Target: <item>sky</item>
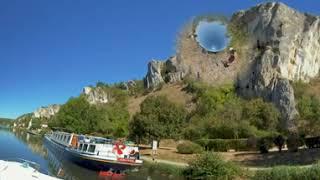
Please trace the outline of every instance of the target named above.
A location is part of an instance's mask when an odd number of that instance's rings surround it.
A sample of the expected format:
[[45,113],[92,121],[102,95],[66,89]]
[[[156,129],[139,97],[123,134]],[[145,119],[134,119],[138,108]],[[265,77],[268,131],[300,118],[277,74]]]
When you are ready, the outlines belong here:
[[[184,25],[194,16],[206,14],[219,14],[229,16],[234,12],[251,7],[261,1],[255,0],[136,0],[5,0],[0,0],[0,117],[15,118],[20,115],[31,112],[41,106],[65,103],[70,97],[79,95],[85,85],[93,85],[99,81],[111,83],[135,79],[142,79],[146,72],[148,60],[159,59],[164,60],[175,53],[175,41],[178,33]],[[319,14],[320,10],[320,0],[286,0],[285,3],[303,12]]]

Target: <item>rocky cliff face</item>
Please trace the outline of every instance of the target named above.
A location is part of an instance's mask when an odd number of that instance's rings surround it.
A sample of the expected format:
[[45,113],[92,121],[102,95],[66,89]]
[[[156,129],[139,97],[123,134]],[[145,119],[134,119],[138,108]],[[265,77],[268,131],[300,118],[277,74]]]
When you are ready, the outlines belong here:
[[109,94],[100,87],[84,87],[83,89],[83,93],[86,97],[88,102],[91,104],[101,104],[108,103],[110,98]]
[[49,118],[55,115],[59,111],[61,106],[56,104],[54,105],[50,105],[46,107],[41,107],[37,109],[37,110],[33,112],[33,117],[38,118]]
[[164,79],[161,73],[165,67],[165,62],[161,61],[153,60],[148,63],[148,71],[144,81],[145,81],[145,87],[148,88],[154,88],[161,84],[162,83],[164,83]]
[[[154,87],[161,82],[179,81],[186,76],[217,86],[227,83],[234,83],[240,95],[250,98],[255,97],[263,97],[265,100],[273,102],[279,109],[283,117],[283,127],[286,129],[294,129],[295,125],[293,120],[297,117],[298,113],[295,107],[294,92],[290,82],[299,80],[307,82],[318,75],[320,67],[320,21],[319,17],[301,13],[281,3],[264,3],[245,11],[241,11],[234,14],[230,22],[229,26],[235,27],[246,36],[245,41],[238,43],[237,51],[242,52],[240,57],[236,54],[236,60],[230,67],[226,67],[222,64],[230,57],[230,53],[226,50],[218,53],[210,53],[201,48],[194,38],[195,27],[194,23],[186,27],[180,36],[177,53],[174,59],[170,59],[165,62],[157,62],[157,66],[149,65],[148,72],[146,79],[149,79],[146,87]],[[170,73],[173,77],[166,81],[166,79]],[[169,69],[167,64],[171,64]],[[178,78],[174,77],[178,74]]]
[[233,17],[231,23],[235,23],[245,31],[248,36],[248,56],[242,61],[246,61],[250,67],[238,81],[239,92],[243,95],[251,97],[256,96],[263,97],[267,100],[274,102],[279,109],[283,116],[283,127],[287,129],[294,129],[295,125],[293,120],[297,117],[298,113],[295,107],[294,92],[292,87],[289,81],[303,81],[307,82],[318,75],[320,64],[320,30],[319,17],[304,14],[292,9],[281,3],[266,3],[245,11],[238,12]]
[[145,87],[149,89],[153,89],[163,83],[171,83],[181,81],[185,76],[187,72],[185,69],[180,67],[176,56],[174,56],[164,61],[157,60],[153,60],[148,63],[148,69],[146,77],[144,79],[145,83]]

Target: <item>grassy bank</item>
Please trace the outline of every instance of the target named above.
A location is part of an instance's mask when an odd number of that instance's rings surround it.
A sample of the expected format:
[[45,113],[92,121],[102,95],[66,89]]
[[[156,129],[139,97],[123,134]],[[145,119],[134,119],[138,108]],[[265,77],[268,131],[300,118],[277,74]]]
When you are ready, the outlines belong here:
[[146,162],[145,160],[143,167],[137,172],[131,172],[129,173],[129,177],[133,179],[138,179],[144,177],[150,176],[153,179],[175,179],[179,180],[180,179],[184,179],[183,172],[185,168],[180,166],[172,165],[164,163],[158,163],[160,162],[155,163],[151,162]]
[[257,171],[251,179],[254,180],[270,180],[268,179],[277,180],[284,180],[282,179],[291,180],[302,180],[319,179],[320,175],[320,164],[318,163],[313,165],[309,166],[282,166],[275,167],[269,170],[265,170]]

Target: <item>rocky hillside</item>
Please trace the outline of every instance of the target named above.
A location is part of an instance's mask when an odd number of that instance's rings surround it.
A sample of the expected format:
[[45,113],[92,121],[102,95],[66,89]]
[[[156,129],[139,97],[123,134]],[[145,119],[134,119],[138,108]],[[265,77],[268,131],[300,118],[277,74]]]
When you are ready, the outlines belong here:
[[60,105],[54,104],[55,105],[50,105],[46,107],[41,107],[37,109],[37,110],[33,112],[33,116],[36,118],[49,118],[55,115],[60,109]]
[[319,17],[299,12],[289,7],[282,3],[273,3],[262,4],[244,11],[237,12],[232,17],[228,25],[230,35],[232,39],[230,46],[236,49],[236,60],[230,67],[224,67],[222,61],[224,61],[231,55],[227,50],[217,53],[210,53],[201,48],[194,37],[196,22],[190,23],[181,34],[176,55],[164,62],[151,61],[148,66],[148,72],[146,76],[146,87],[150,88],[154,87],[163,82],[173,82],[181,80],[186,77],[205,82],[212,85],[217,86],[228,83],[233,83],[236,87],[239,94],[247,98],[258,97],[263,97],[265,100],[273,102],[279,109],[283,117],[283,127],[286,129],[295,129],[295,119],[298,114],[295,105],[294,92],[290,82],[295,81],[301,81],[308,82],[309,80],[318,76],[320,65],[320,30]]
[[[292,83],[299,81],[308,82],[317,77],[320,67],[320,21],[318,17],[296,11],[282,3],[269,3],[259,4],[247,10],[236,12],[228,22],[228,32],[232,40],[226,50],[216,53],[208,52],[200,46],[196,39],[196,28],[202,17],[196,18],[187,25],[179,35],[176,54],[165,60],[153,60],[148,63],[147,72],[144,81],[145,90],[136,84],[139,81],[130,81],[118,84],[117,88],[129,92],[128,110],[132,114],[138,111],[140,103],[149,95],[165,94],[170,99],[179,102],[186,106],[192,106],[191,99],[193,98],[182,90],[184,80],[200,81],[213,86],[222,86],[228,84],[233,84],[238,94],[246,98],[252,98],[261,97],[267,101],[273,102],[282,114],[282,128],[293,131],[296,127],[295,120],[298,116]],[[103,85],[98,85],[94,87],[85,87],[81,95],[85,97],[90,104],[108,104],[114,100],[115,92]],[[38,118],[49,118],[59,111],[60,106],[55,105],[37,109],[31,116]],[[233,56],[235,60],[228,67],[223,64]],[[235,53],[228,49],[234,49]],[[149,93],[140,92],[145,91]]]
[[281,3],[268,3],[253,8],[247,11],[240,12],[234,15],[232,21],[242,27],[250,37],[248,45],[250,45],[248,58],[252,67],[247,70],[238,83],[239,87],[241,93],[247,96],[260,96],[275,103],[283,115],[285,120],[282,125],[287,128],[294,128],[295,124],[294,120],[298,114],[295,106],[294,93],[290,81],[300,81],[308,82],[309,80],[318,76],[320,64],[320,54],[318,53],[320,49],[320,30],[319,17],[304,14],[292,9]]

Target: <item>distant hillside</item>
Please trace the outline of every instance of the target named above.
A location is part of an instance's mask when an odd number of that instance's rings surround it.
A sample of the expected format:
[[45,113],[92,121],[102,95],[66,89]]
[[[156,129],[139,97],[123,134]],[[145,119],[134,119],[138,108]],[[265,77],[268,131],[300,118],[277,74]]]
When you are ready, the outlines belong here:
[[13,121],[13,119],[5,118],[0,118],[0,125],[10,125]]
[[6,118],[0,118],[0,122],[7,121],[12,121],[14,119]]

